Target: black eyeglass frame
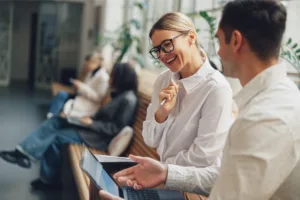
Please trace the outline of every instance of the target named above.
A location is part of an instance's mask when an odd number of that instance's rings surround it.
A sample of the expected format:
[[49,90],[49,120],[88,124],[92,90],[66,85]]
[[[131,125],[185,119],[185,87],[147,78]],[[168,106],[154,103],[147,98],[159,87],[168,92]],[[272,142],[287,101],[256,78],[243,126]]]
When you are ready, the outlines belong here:
[[[186,31],[182,32],[178,35],[172,38],[163,40],[160,45],[154,46],[149,52],[151,56],[155,59],[159,59],[160,57],[156,55],[160,52],[161,49],[164,53],[169,53],[173,51],[174,49],[174,47],[173,40],[179,37],[184,34],[188,33],[190,31]],[[163,47],[162,46],[163,43],[167,42],[168,40],[172,46],[172,49],[169,51],[168,51]],[[152,52],[155,54],[154,56],[152,53]],[[156,52],[158,53],[155,53]]]

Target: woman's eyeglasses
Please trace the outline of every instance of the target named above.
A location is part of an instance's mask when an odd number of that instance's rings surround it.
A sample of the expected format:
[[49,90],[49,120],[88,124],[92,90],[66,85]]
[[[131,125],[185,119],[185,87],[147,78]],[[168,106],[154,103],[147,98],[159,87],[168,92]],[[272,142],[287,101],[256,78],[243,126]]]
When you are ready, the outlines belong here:
[[183,32],[176,36],[170,39],[167,39],[161,42],[161,44],[152,48],[149,52],[154,59],[159,59],[159,54],[161,49],[164,53],[169,53],[173,51],[174,49],[174,47],[173,40],[179,37],[184,34],[188,33],[190,31],[186,31],[184,32]]

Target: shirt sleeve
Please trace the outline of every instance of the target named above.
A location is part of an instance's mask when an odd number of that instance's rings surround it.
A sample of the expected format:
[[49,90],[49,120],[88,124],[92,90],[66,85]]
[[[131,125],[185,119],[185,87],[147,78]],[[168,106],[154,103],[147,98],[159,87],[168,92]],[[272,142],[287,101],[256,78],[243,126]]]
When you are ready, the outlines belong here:
[[219,166],[211,166],[203,168],[189,167],[185,167],[176,165],[168,164],[168,174],[166,182],[165,187],[175,189],[182,190],[182,191],[195,193],[202,194],[206,196],[207,196],[211,188],[211,182],[215,181],[218,175],[219,171]]
[[94,87],[92,87],[89,85],[85,83],[81,82],[80,87],[79,85],[78,93],[83,96],[92,101],[100,103],[105,95],[109,86],[108,80],[108,76],[105,75],[107,74],[99,73],[99,75],[96,74],[95,81],[96,83]]
[[[228,134],[228,131],[234,119],[232,113],[232,92],[230,88],[222,86],[213,89],[206,99],[201,109],[201,117],[199,121],[198,127],[198,131],[197,136],[192,144],[189,149],[179,152],[176,156],[168,158],[165,163],[180,165],[183,166],[190,166],[205,167],[214,165],[217,161],[221,157],[223,148]],[[211,186],[213,185],[214,181],[210,182]]]
[[161,88],[161,78],[159,77],[156,81],[154,85],[151,101],[147,109],[147,112],[146,119],[143,123],[143,128],[142,132],[143,138],[146,144],[151,147],[153,148],[157,148],[162,137],[163,132],[166,124],[166,121],[162,123],[158,123],[155,118],[155,113],[159,107],[160,106],[159,99],[159,95]]
[[233,126],[224,152],[224,157],[220,174],[213,188],[209,200],[234,200],[238,199],[249,200],[263,200],[270,199],[279,187],[288,176],[296,165],[298,160],[297,150],[293,135],[285,123],[280,119],[273,117],[252,121],[249,119],[257,119],[258,115],[257,113],[244,120],[239,120],[239,126]]

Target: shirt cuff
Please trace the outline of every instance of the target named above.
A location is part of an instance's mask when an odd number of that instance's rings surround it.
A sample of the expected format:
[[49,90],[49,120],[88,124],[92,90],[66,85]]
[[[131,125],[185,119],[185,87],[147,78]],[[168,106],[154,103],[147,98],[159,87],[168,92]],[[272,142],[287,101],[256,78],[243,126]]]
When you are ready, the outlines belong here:
[[182,187],[184,184],[186,176],[183,169],[182,171],[181,169],[182,167],[176,165],[170,164],[168,164],[168,172],[167,179],[165,185],[166,188],[174,188],[176,189]]
[[162,123],[158,123],[155,118],[155,115],[154,115],[152,120],[152,124],[154,128],[155,126],[155,131],[157,132],[161,132],[164,128],[166,124],[167,120],[166,120]]

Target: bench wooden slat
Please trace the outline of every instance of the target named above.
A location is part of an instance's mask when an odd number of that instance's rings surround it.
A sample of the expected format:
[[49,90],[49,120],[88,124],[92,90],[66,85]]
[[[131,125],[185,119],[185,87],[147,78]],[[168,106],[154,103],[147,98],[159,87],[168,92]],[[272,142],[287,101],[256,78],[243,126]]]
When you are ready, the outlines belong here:
[[70,162],[74,177],[78,191],[79,195],[81,200],[88,200],[89,198],[89,187],[90,187],[89,183],[85,177],[86,176],[82,171],[79,165],[80,156],[80,152],[78,155],[78,149],[81,149],[81,146],[77,145],[69,145],[68,150],[68,151],[70,158]]

